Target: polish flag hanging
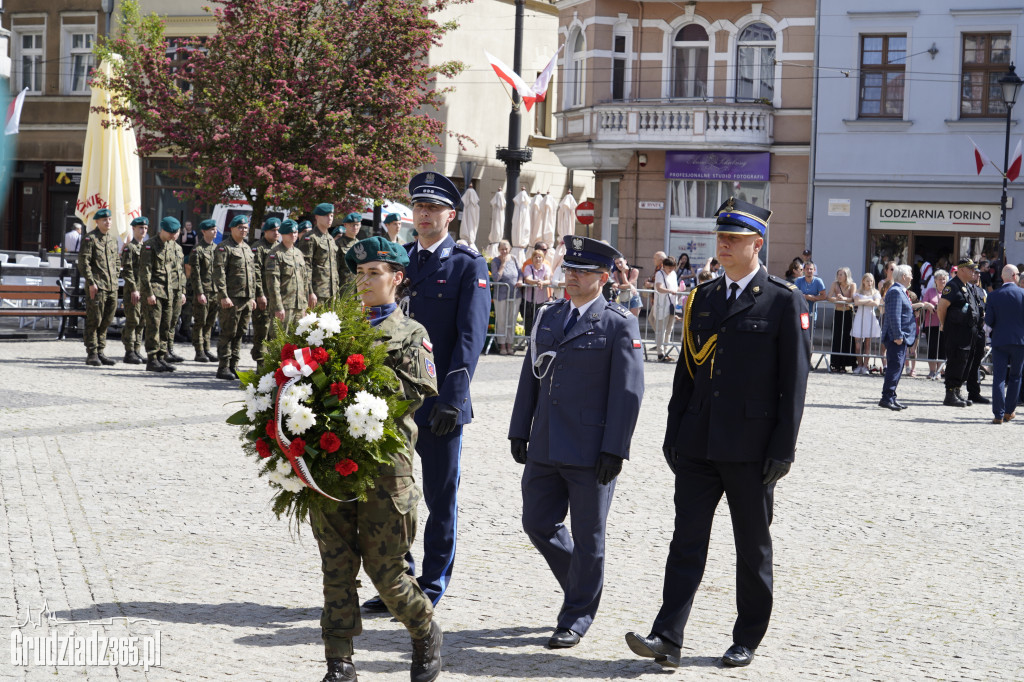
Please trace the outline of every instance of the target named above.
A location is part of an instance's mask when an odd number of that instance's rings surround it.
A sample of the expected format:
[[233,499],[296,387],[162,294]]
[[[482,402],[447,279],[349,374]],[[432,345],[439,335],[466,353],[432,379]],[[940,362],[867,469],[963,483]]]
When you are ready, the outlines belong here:
[[558,57],[564,45],[563,43],[552,57],[544,69],[537,77],[532,87],[527,84],[515,71],[489,53],[485,51],[488,61],[500,79],[506,82],[518,92],[528,113],[535,102],[544,100]]
[[976,165],[977,174],[980,174],[985,165],[990,164],[991,162],[974,141],[971,137],[967,138],[970,140],[974,148],[974,157]]
[[4,131],[6,135],[11,135],[19,133],[19,124],[25,97],[28,91],[27,87],[22,90],[10,104],[8,109]]
[[1022,162],[1022,142],[1019,140],[1006,172],[1007,179],[1011,182],[1015,181],[1021,172]]
[[545,99],[548,86],[554,70],[558,57],[565,45],[563,43],[549,61],[545,68],[538,76],[534,83],[533,88],[536,95],[537,101],[542,101]]

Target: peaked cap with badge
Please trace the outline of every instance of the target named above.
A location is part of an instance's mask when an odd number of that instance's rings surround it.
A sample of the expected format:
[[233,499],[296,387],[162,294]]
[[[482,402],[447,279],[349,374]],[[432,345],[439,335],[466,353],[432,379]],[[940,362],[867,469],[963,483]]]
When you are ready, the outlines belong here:
[[404,247],[393,242],[383,237],[376,236],[361,240],[352,245],[345,255],[345,262],[350,272],[356,273],[358,265],[376,261],[389,263],[405,268],[409,263],[408,255]]
[[746,234],[754,233],[763,238],[767,230],[771,211],[747,202],[730,197],[716,212],[716,231],[725,233]]
[[601,241],[587,237],[568,235],[562,239],[566,250],[563,262],[563,268],[582,270],[593,270],[604,269],[611,270],[614,266],[614,261],[622,255],[617,249]]
[[452,181],[441,173],[431,171],[418,174],[412,178],[409,184],[409,192],[413,202],[424,202],[438,204],[454,209],[460,208],[462,202],[460,193]]

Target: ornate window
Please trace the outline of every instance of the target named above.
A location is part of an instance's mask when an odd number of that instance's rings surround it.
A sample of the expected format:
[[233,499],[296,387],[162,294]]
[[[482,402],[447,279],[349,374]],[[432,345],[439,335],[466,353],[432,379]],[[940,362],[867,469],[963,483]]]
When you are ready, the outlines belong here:
[[585,40],[582,30],[578,30],[575,34],[570,36],[570,42],[571,48],[568,55],[566,86],[566,108],[581,106],[584,98],[585,56],[586,47]]
[[678,31],[674,38],[672,50],[673,70],[672,97],[679,98],[707,98],[708,55],[710,42],[706,30],[698,24],[689,24]]
[[736,100],[773,100],[775,87],[774,83],[776,42],[776,35],[770,27],[763,23],[755,23],[748,26],[741,31],[738,38]]

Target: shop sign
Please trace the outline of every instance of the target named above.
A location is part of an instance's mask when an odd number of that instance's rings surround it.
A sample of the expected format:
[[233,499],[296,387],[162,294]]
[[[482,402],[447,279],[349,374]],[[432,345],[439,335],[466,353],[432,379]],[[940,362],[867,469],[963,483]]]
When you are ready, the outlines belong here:
[[869,225],[871,229],[890,231],[906,230],[919,231],[964,232],[999,233],[1000,207],[996,204],[907,203],[887,202],[872,202],[869,211]]
[[828,216],[833,217],[849,217],[851,213],[851,203],[850,199],[830,199],[828,201]]
[[669,151],[666,154],[665,179],[674,179],[744,181],[761,181],[765,182],[769,181],[770,157],[769,152]]

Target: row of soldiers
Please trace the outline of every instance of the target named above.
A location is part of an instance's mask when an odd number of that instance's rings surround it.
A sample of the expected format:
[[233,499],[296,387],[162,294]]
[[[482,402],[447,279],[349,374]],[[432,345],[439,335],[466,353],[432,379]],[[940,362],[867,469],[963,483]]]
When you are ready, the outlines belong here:
[[[342,225],[332,228],[334,207],[326,202],[314,208],[314,222],[269,218],[262,227],[262,235],[252,247],[247,242],[249,216],[235,215],[228,227],[229,235],[216,244],[216,222],[208,219],[200,223],[201,236],[189,256],[187,268],[176,237],[181,227],[177,218],[163,217],[156,235],[144,241],[150,224],[145,216],[132,220],[133,239],[125,244],[118,256],[115,236],[109,233],[111,213],[104,208],[95,214],[96,228],[84,238],[78,267],[85,280],[87,312],[85,338],[88,366],[112,365],[116,362],[105,355],[106,333],[117,308],[118,275],[124,282],[123,298],[126,321],[122,334],[126,364],[146,364],[147,371],[168,372],[185,359],[174,352],[174,332],[186,297],[186,280],[192,295],[192,338],[197,362],[218,362],[217,378],[236,379],[242,339],[252,319],[254,333],[252,358],[259,363],[273,320],[286,327],[308,308],[339,293],[348,274],[342,257],[357,240],[362,216],[357,213],[347,214]],[[215,319],[220,321],[220,331],[217,356],[211,352],[211,337]],[[389,227],[398,223],[398,215],[390,214],[384,224]],[[140,354],[144,330],[146,358]]]

